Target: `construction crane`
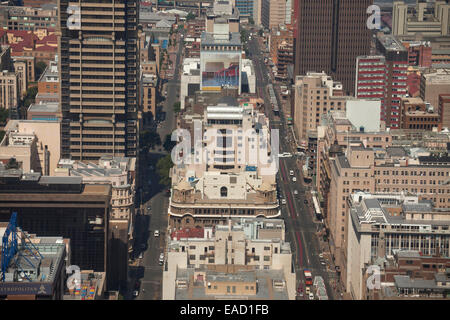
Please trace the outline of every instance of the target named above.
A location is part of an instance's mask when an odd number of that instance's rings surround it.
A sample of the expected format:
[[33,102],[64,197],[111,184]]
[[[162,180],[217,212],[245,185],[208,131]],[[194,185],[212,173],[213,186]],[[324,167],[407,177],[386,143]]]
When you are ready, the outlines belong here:
[[[21,273],[30,281],[32,281],[23,270],[20,264],[20,256],[29,263],[29,264],[35,268],[39,265],[41,260],[43,257],[35,245],[31,242],[30,237],[17,226],[17,212],[13,212],[8,225],[3,236],[2,241],[1,264],[1,280],[3,283],[9,266],[12,261]],[[19,232],[21,232],[23,236],[21,243],[22,250],[20,252],[18,245]],[[29,252],[30,254],[26,256],[22,253]],[[34,263],[30,260],[35,260],[35,263]]]

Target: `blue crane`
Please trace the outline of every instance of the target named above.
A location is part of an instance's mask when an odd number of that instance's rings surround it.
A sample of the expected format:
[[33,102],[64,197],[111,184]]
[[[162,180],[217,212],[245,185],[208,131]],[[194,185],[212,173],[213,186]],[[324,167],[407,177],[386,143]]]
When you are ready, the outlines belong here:
[[[17,212],[13,212],[8,225],[3,236],[2,241],[1,264],[1,281],[4,282],[5,280],[5,275],[12,260],[14,259],[15,264],[20,271],[24,271],[23,270],[20,265],[20,261],[19,257],[23,257],[31,266],[36,267],[40,262],[43,257],[35,245],[31,241],[28,235],[22,232],[24,236],[21,245],[23,249],[22,252],[28,252],[31,254],[28,257],[18,250],[18,231],[22,231],[17,225]],[[36,265],[32,263],[31,258],[37,261]],[[23,273],[30,282],[32,280],[24,273]]]

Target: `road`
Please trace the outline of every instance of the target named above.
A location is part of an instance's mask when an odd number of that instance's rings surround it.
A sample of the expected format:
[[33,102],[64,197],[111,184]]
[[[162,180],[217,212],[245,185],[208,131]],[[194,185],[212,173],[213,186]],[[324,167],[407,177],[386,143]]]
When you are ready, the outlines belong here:
[[[323,277],[326,286],[328,297],[334,299],[335,295],[329,284],[329,275],[333,270],[328,271],[326,266],[321,265],[319,255],[322,251],[316,234],[321,224],[319,221],[315,220],[312,214],[312,210],[304,203],[307,198],[307,188],[302,184],[303,179],[300,170],[298,169],[296,157],[289,158],[279,158],[279,165],[280,163],[277,179],[277,184],[282,195],[282,198],[286,199],[286,205],[282,205],[282,216],[285,221],[287,232],[287,239],[291,244],[297,277],[298,282],[303,288],[305,287],[303,274],[303,270],[307,269],[311,270],[313,277],[319,275]],[[281,118],[276,117],[270,109],[271,105],[266,88],[268,84],[274,81],[268,75],[270,71],[263,62],[264,60],[257,38],[254,37],[248,44],[250,55],[253,61],[256,72],[257,84],[257,91],[264,97],[266,113],[269,117],[271,125],[271,129],[279,129],[279,137],[289,137],[286,124],[280,106]],[[296,150],[293,150],[289,139],[280,139],[280,149],[279,153],[288,152],[295,154]],[[297,182],[293,182],[289,174],[290,169],[294,171]],[[298,194],[294,194],[295,189]],[[278,95],[277,98],[280,103]]]
[[[133,290],[138,288],[139,296],[135,299],[142,300],[160,300],[162,293],[162,279],[163,267],[159,265],[159,256],[161,252],[164,252],[166,235],[168,223],[168,196],[165,186],[159,185],[159,178],[155,170],[157,161],[168,153],[164,151],[152,151],[142,157],[141,170],[140,174],[144,180],[144,187],[142,191],[143,210],[141,215],[137,216],[135,224],[136,236],[135,246],[136,264],[130,267],[130,282],[132,286],[129,291],[127,298],[131,299]],[[173,110],[173,104],[178,100],[177,95],[179,92],[179,69],[175,68],[174,77],[164,84],[162,91],[167,90],[167,94],[164,104],[163,110],[166,114],[165,119],[157,130],[163,142],[166,135],[171,133],[175,126],[175,118]],[[180,62],[183,47],[178,39],[178,49],[176,59],[174,66],[178,66]],[[154,234],[154,230],[159,230],[160,236],[155,238]],[[138,258],[142,252],[142,259]],[[141,285],[135,286],[137,281]],[[150,206],[150,210],[146,209]]]

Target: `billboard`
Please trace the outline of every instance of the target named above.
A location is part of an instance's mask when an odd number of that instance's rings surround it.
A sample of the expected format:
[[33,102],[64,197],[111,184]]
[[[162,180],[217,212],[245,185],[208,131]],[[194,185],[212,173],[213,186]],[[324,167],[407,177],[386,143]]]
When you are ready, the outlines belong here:
[[240,85],[240,53],[206,53],[202,54],[201,67],[201,76],[202,90],[209,90],[218,91],[224,88],[235,88],[239,89]]

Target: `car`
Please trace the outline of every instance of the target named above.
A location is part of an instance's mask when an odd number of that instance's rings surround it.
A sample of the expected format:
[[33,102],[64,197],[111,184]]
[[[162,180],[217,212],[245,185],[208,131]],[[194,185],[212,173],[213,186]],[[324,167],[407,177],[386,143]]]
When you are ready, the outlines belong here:
[[159,265],[163,265],[164,263],[164,255],[165,254],[161,253],[159,259]]
[[294,190],[294,194],[297,195],[298,195],[298,191],[296,190]]
[[292,170],[291,169],[289,173],[291,177],[292,176],[294,175],[294,171]]
[[136,289],[133,293],[134,298],[135,297],[138,297],[139,293],[138,289],[137,291]]
[[159,237],[159,230],[155,230],[154,233],[154,237]]
[[297,180],[296,177],[293,177],[292,180],[294,182],[298,181]]
[[320,253],[319,256],[321,258],[323,258],[324,254],[323,256],[323,253]]
[[149,204],[147,207],[148,212],[150,209],[151,211],[151,206]]
[[314,294],[310,292],[309,295],[309,300],[314,300]]
[[281,201],[283,205],[287,203],[286,200],[287,199],[282,199],[282,201]]
[[139,255],[139,259],[142,259],[143,257],[143,253],[140,253]]
[[310,293],[310,288],[308,285],[305,290],[306,295],[309,295]]
[[322,259],[320,259],[320,264],[324,266],[326,265],[326,261]]
[[304,204],[308,204],[308,200],[305,199],[304,202]]

